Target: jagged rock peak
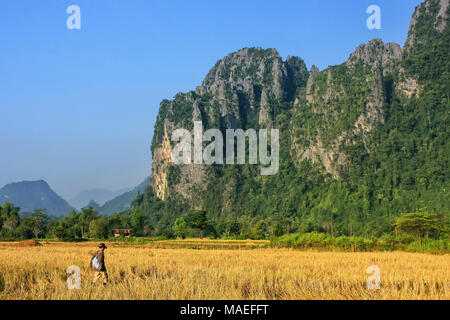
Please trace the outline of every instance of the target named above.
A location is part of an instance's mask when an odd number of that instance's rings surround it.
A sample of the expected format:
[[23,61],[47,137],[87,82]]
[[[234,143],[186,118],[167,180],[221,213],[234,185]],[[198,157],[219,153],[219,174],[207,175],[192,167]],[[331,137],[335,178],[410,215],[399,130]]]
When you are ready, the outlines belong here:
[[224,116],[230,112],[229,107],[230,103],[225,102],[228,100],[237,105],[239,102],[239,96],[246,95],[249,99],[250,105],[250,109],[256,108],[257,109],[261,108],[258,120],[260,124],[268,120],[269,109],[265,108],[269,105],[269,101],[276,101],[280,102],[283,99],[291,100],[293,97],[297,88],[306,85],[308,74],[304,61],[297,57],[291,57],[285,62],[276,49],[263,49],[259,47],[257,48],[245,48],[230,54],[218,61],[215,65],[208,73],[201,86],[197,87],[196,93],[202,96],[206,94],[212,96],[212,98],[220,107],[221,115]]
[[377,38],[372,40],[366,44],[363,44],[357,47],[353,53],[351,54],[347,63],[350,66],[362,61],[364,64],[369,65],[375,67],[381,67],[387,72],[392,71],[392,70],[396,63],[402,59],[402,48],[396,43],[387,43],[385,44],[382,40]]
[[229,54],[225,57],[217,62],[213,68],[208,73],[203,82],[202,87],[210,87],[215,81],[227,81],[232,82],[238,78],[242,77],[249,68],[253,67],[254,71],[256,71],[258,76],[261,76],[261,72],[267,62],[274,60],[282,62],[282,58],[276,49],[263,49],[259,47],[254,48],[245,48]]
[[319,68],[314,65],[313,64],[310,70],[310,75],[313,76],[320,72]]

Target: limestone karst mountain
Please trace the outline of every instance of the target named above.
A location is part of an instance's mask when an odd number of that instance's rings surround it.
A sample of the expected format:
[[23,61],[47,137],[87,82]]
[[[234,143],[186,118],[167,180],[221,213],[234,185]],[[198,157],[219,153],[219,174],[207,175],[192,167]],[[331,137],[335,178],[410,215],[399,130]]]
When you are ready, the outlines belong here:
[[[206,76],[202,84],[193,91],[177,94],[173,100],[165,100],[161,103],[152,143],[153,166],[150,188],[134,202],[133,207],[138,207],[149,217],[157,233],[170,228],[176,218],[197,210],[205,210],[217,234],[224,234],[233,225],[243,228],[262,220],[271,228],[280,227],[292,231],[333,230],[337,234],[380,234],[389,227],[392,218],[402,213],[425,210],[449,214],[450,183],[449,94],[450,82],[448,0],[427,0],[415,9],[405,46],[376,39],[359,46],[343,64],[322,70],[313,67],[309,71],[301,57],[288,57],[285,61],[275,49],[246,48],[230,54],[217,62]],[[256,165],[173,165],[171,157],[172,148],[171,133],[178,128],[192,130],[194,121],[201,121],[205,129],[217,128],[223,131],[229,128],[276,128],[280,130],[280,170],[276,176],[262,177]]]

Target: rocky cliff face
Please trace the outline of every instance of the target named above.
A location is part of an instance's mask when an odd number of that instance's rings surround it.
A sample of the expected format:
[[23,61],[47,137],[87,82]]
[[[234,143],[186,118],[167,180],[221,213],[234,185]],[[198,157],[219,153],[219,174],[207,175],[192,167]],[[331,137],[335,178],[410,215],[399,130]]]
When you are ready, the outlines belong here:
[[279,102],[283,97],[283,93],[285,82],[288,76],[287,66],[282,60],[277,51],[273,49],[267,50],[246,48],[230,55],[219,61],[216,65],[208,74],[202,84],[196,91],[200,95],[211,95],[211,104],[217,108],[209,108],[206,112],[209,121],[213,120],[218,109],[221,119],[221,124],[227,128],[239,128],[245,126],[249,119],[255,119],[260,124],[270,122],[269,103],[273,101]]
[[[366,169],[360,159],[368,159],[381,142],[373,138],[381,129],[406,116],[406,106],[420,118],[425,112],[413,109],[422,102],[418,100],[426,89],[426,79],[430,81],[439,76],[426,65],[427,58],[437,62],[445,52],[436,57],[424,54],[422,49],[432,46],[440,48],[446,45],[442,35],[448,35],[448,0],[429,0],[417,7],[412,19],[409,34],[404,49],[396,43],[385,43],[380,39],[375,39],[356,48],[345,63],[321,71],[314,66],[308,71],[303,61],[297,57],[289,57],[284,61],[275,49],[246,48],[230,54],[217,62],[207,75],[201,86],[188,93],[180,93],[172,100],[165,100],[161,103],[152,144],[153,164],[151,186],[156,197],[163,200],[172,199],[186,204],[186,208],[205,208],[205,202],[214,203],[214,210],[224,214],[236,211],[242,190],[252,194],[276,187],[268,187],[277,178],[263,178],[249,167],[231,168],[223,166],[185,165],[173,165],[171,155],[173,144],[170,140],[173,131],[178,128],[192,130],[194,121],[202,121],[204,130],[215,127],[223,131],[229,128],[279,128],[281,135],[281,170],[292,174],[285,177],[285,184],[294,183],[292,170],[298,170],[299,175],[310,177],[310,172],[316,172],[327,181],[345,181],[349,175],[355,172],[355,158],[359,161],[357,168],[362,172],[377,172],[377,163]],[[428,125],[432,126],[433,110],[427,110]],[[211,188],[216,188],[213,199],[205,200],[210,194]],[[266,210],[263,205],[258,210]]]
[[204,165],[182,165],[177,168],[170,169],[172,148],[170,138],[173,131],[178,128],[192,129],[194,121],[201,121],[205,130],[209,128],[227,129],[266,128],[272,127],[274,119],[281,109],[285,108],[294,95],[297,88],[306,85],[308,74],[305,64],[302,60],[296,57],[290,57],[284,62],[275,49],[246,48],[229,55],[218,62],[205,78],[201,86],[197,87],[195,91],[184,94],[178,94],[173,101],[162,101],[160,111],[155,128],[155,133],[152,145],[153,157],[153,171],[152,186],[157,197],[164,200],[168,194],[185,198],[191,198],[196,193],[203,191],[208,181],[213,178]]
[[405,53],[412,53],[416,47],[417,49],[426,42],[431,40],[429,36],[424,35],[421,31],[425,29],[429,32],[433,30],[439,32],[443,32],[447,26],[448,20],[449,0],[431,0],[421,3],[416,9],[411,20],[408,36],[405,46]]
[[[446,29],[448,25],[449,7],[449,0],[428,0],[417,6],[411,20],[408,36],[404,46],[403,55],[403,59],[417,54],[425,47],[432,44]],[[404,65],[398,66],[398,81],[396,84],[396,89],[409,98],[420,95],[422,87],[419,83],[417,72],[410,72],[406,70]]]
[[[293,109],[295,116],[292,126],[297,128],[298,134],[292,135],[293,149],[293,157],[297,163],[306,160],[321,164],[334,179],[339,179],[342,171],[348,170],[349,163],[346,154],[340,150],[343,145],[355,143],[359,139],[364,139],[364,135],[373,130],[376,125],[384,123],[383,106],[386,100],[384,92],[384,80],[386,76],[394,72],[402,58],[402,49],[398,44],[392,43],[384,44],[381,39],[375,39],[366,44],[360,45],[350,56],[347,62],[339,66],[329,68],[320,72],[315,67],[311,71],[311,75],[307,84],[306,100],[300,94],[295,101]],[[302,123],[301,127],[297,126],[298,122]],[[305,122],[305,118],[313,120]]]

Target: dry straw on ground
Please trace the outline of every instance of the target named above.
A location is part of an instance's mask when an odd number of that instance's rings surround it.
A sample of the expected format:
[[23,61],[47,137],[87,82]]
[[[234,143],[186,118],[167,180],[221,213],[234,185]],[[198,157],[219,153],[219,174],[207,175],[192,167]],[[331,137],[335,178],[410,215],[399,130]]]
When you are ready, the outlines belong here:
[[31,247],[40,246],[41,244],[39,241],[35,240],[24,240],[26,241],[22,241],[14,243],[13,244],[14,246],[21,247]]
[[[110,245],[106,252],[106,260],[111,282],[106,288],[90,283],[93,276],[89,270],[89,262],[95,243],[45,243],[41,246],[31,247],[17,247],[11,244],[0,243],[0,299],[228,299],[450,299],[450,256],[400,252],[360,253],[298,251],[290,249],[259,248],[252,250],[218,250],[164,249],[143,245]],[[366,268],[371,265],[378,265],[381,270],[381,290],[368,290],[366,283],[367,279]],[[81,267],[81,289],[69,290],[66,283],[67,275],[66,270],[71,264]]]

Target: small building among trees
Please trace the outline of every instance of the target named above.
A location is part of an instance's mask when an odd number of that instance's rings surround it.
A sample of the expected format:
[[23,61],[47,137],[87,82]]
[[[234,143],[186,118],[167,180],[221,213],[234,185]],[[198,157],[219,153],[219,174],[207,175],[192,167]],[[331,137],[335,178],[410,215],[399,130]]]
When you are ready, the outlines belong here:
[[131,236],[132,232],[132,229],[113,229],[114,237],[118,237],[123,236],[127,238]]

